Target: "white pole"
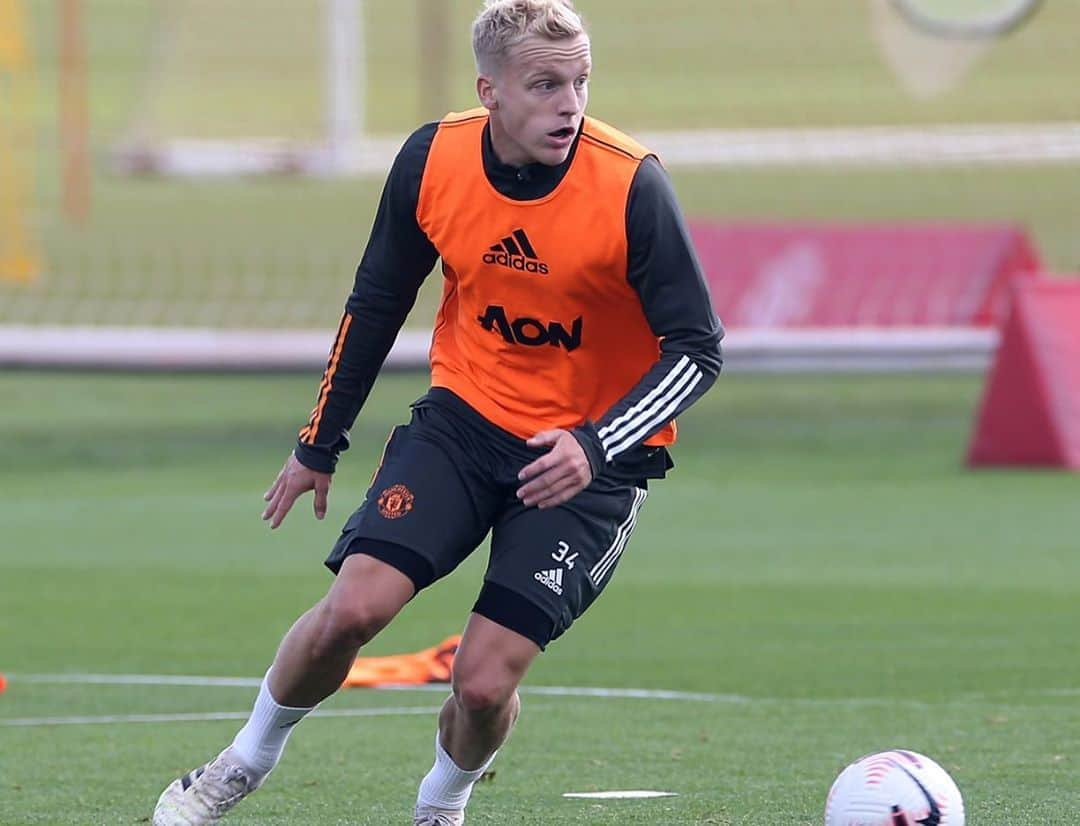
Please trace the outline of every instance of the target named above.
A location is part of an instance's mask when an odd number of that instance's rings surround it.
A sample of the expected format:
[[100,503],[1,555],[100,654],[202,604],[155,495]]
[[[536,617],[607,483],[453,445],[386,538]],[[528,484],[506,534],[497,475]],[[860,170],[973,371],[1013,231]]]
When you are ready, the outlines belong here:
[[358,58],[358,52],[363,49],[364,37],[359,0],[326,0],[326,25],[327,63],[325,104],[326,114],[326,125],[332,168],[340,171],[344,166],[351,148],[357,141],[363,130],[363,97],[365,85],[362,75],[363,60]]

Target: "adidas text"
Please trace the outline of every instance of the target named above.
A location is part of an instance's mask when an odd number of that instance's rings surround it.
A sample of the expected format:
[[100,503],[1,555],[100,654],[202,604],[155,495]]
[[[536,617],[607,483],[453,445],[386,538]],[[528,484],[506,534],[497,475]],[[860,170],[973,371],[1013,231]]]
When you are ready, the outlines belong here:
[[520,255],[510,255],[506,253],[490,253],[484,253],[483,262],[489,264],[498,264],[519,271],[546,275],[550,272],[546,263],[530,260]]
[[549,271],[547,264],[542,262],[523,228],[514,230],[497,243],[492,245],[484,255],[482,259],[485,264],[497,264],[517,271],[543,275],[547,275]]
[[562,583],[563,575],[563,569],[559,568],[534,573],[534,579],[541,583],[558,595],[562,595],[563,591]]

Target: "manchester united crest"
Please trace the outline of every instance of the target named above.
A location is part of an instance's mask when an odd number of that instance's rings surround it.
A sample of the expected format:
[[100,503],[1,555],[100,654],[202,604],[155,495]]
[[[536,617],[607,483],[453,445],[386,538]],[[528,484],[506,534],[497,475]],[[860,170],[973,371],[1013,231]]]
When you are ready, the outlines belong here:
[[396,484],[382,491],[377,501],[379,512],[385,519],[397,519],[403,517],[412,510],[414,503],[414,495],[404,484]]

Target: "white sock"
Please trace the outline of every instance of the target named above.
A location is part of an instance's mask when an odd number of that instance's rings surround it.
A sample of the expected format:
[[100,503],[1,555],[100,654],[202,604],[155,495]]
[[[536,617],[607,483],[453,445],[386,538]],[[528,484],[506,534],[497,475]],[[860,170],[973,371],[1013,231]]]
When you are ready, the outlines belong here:
[[435,745],[435,761],[432,768],[421,782],[416,805],[451,810],[460,810],[465,808],[475,783],[494,761],[495,753],[488,759],[484,765],[475,770],[464,770],[457,766],[441,745],[438,732],[436,732]]
[[244,766],[260,778],[266,775],[275,767],[281,756],[287,739],[295,726],[313,708],[296,708],[280,706],[268,690],[268,672],[262,683],[250,717],[233,741],[232,748]]

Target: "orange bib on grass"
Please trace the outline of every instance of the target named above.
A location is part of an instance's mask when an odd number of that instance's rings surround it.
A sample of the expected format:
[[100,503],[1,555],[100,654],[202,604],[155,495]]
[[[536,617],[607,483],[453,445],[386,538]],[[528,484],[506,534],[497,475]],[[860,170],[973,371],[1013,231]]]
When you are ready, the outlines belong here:
[[344,687],[373,687],[385,685],[402,685],[436,683],[446,683],[450,681],[453,661],[461,640],[460,634],[447,638],[437,645],[415,653],[374,657],[358,657],[354,662],[343,684]]

